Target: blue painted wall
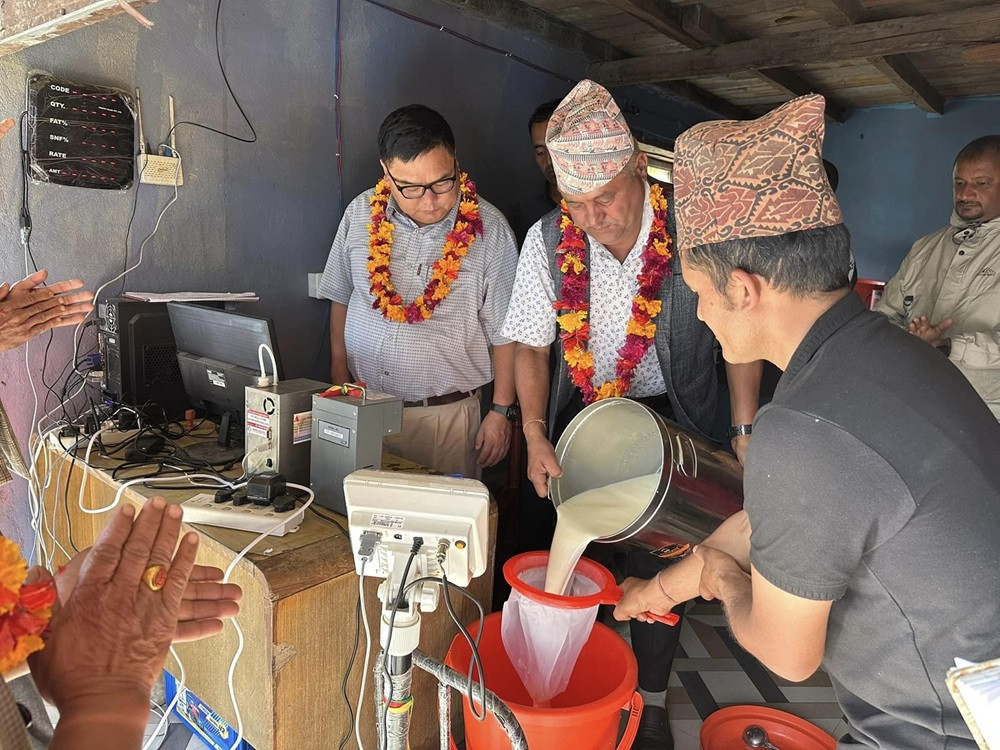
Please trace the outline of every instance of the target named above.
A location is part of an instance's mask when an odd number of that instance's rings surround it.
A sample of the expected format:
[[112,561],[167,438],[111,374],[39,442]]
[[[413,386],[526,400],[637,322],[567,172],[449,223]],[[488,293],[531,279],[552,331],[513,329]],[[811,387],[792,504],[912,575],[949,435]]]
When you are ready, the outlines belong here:
[[860,276],[885,280],[890,279],[916,239],[940,228],[948,222],[952,208],[952,165],[957,152],[971,140],[983,135],[1000,132],[1000,98],[990,97],[949,101],[944,116],[928,114],[913,106],[875,108],[853,112],[844,124],[828,125],[824,155],[838,167],[840,182],[837,194],[851,233]]
[[[326,304],[307,297],[306,273],[321,271],[341,215],[334,117],[337,20],[334,0],[228,0],[223,4],[221,47],[230,82],[260,135],[250,146],[188,127],[177,129],[177,147],[184,158],[185,185],[125,287],[132,290],[256,290],[263,298],[250,312],[273,317],[287,376],[322,376],[327,371]],[[564,95],[586,69],[584,59],[433,0],[385,0],[394,8],[433,22],[431,28],[362,0],[343,0],[341,101],[344,198],[348,201],[379,177],[374,134],[385,115],[397,106],[420,101],[440,110],[455,129],[461,163],[475,178],[483,195],[504,210],[512,206],[521,187],[537,188],[539,178],[528,141],[526,121],[537,103]],[[208,0],[165,0],[141,9],[156,25],[147,31],[124,15],[0,59],[0,117],[17,116],[22,109],[27,71],[40,68],[71,80],[142,90],[145,135],[154,145],[166,135],[167,94],[175,95],[178,119],[189,119],[242,135],[249,134],[225,87],[216,60],[214,33],[215,3]],[[137,189],[120,193],[31,184],[35,259],[58,279],[80,276],[92,291],[121,271],[125,233]],[[19,167],[15,136],[0,144],[0,280],[16,280],[24,276],[24,259],[18,239]],[[642,87],[626,88],[638,126],[668,140],[708,114]],[[0,394],[24,442],[34,409],[23,350],[0,353]],[[20,480],[0,493],[0,530],[23,542],[29,540],[26,485]],[[133,262],[159,211],[173,194],[170,188],[141,185],[129,252]],[[59,331],[49,353],[49,382],[70,358],[70,332]],[[439,30],[440,25],[533,63],[539,70]],[[44,346],[34,343],[27,360],[38,381]]]

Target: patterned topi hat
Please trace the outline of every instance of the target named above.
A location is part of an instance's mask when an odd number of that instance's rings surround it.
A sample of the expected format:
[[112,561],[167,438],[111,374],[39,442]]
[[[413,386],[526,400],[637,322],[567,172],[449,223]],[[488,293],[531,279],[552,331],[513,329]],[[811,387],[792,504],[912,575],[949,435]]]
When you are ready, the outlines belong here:
[[741,238],[779,235],[801,230],[835,225],[843,222],[841,211],[824,170],[821,153],[825,130],[825,100],[818,94],[794,99],[758,119],[749,121],[715,121],[702,123],[687,130],[675,141],[674,196],[679,250]]
[[546,141],[560,191],[566,195],[588,193],[601,187],[616,177],[628,163],[636,151],[635,142],[620,109],[607,89],[591,80],[583,80],[563,99],[550,118],[546,133]]

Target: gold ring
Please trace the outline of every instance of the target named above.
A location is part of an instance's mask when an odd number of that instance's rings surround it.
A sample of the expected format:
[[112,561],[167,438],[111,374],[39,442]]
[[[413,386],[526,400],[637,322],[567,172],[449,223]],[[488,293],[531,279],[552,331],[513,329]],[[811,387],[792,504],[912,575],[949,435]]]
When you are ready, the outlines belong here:
[[145,569],[142,578],[143,582],[153,591],[159,591],[164,585],[167,578],[167,571],[163,565],[151,565]]

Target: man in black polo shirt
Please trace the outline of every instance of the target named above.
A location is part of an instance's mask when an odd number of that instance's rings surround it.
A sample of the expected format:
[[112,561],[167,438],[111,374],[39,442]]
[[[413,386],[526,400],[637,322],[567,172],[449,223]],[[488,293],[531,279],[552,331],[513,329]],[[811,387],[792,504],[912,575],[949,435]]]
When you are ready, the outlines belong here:
[[977,662],[1000,656],[1000,427],[966,379],[939,351],[866,310],[848,285],[849,238],[821,167],[824,100],[816,96],[797,99],[754,122],[704,122],[676,141],[675,197],[685,282],[699,295],[699,315],[717,335],[727,359],[739,362],[763,358],[785,370],[772,402],[757,414],[746,462],[744,512],[730,519],[689,558],[647,583],[630,579],[615,615],[624,619],[646,610],[661,612],[694,595],[721,599],[734,637],[766,666],[787,679],[804,680],[822,664],[828,671],[851,729],[838,746],[905,750],[973,750],[976,745],[945,685],[945,674],[956,656]]

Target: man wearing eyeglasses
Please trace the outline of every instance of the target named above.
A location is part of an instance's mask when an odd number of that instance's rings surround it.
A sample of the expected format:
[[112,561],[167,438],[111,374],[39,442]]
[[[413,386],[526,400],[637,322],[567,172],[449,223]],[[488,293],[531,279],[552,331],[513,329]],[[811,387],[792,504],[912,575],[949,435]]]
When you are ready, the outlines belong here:
[[[404,398],[402,432],[385,440],[388,451],[444,473],[478,477],[480,468],[497,464],[508,450],[514,413],[513,344],[499,334],[511,293],[517,260],[515,239],[502,213],[476,194],[475,186],[460,169],[451,128],[440,114],[422,105],[407,105],[389,114],[379,129],[378,142],[382,177],[377,186],[356,197],[345,211],[324,271],[319,293],[331,300],[332,382],[364,381],[370,389]],[[492,407],[482,419],[477,389],[494,379]]]
[[954,165],[954,212],[948,227],[918,240],[904,260],[897,274],[887,283],[876,310],[936,347],[959,368],[987,403],[995,416],[1000,420],[1000,135],[988,135],[972,141],[959,152]]

